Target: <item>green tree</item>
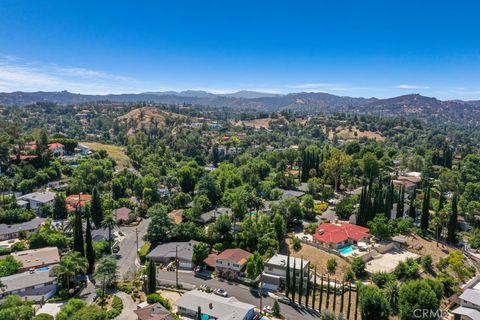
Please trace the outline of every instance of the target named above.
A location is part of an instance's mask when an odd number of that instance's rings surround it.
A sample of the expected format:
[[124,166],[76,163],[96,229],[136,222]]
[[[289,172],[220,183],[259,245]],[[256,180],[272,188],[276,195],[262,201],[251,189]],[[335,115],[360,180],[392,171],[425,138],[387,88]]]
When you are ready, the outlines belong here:
[[63,194],[61,193],[57,193],[55,194],[54,203],[53,214],[53,218],[58,220],[65,219],[66,219],[68,215],[68,211],[67,211],[65,198]]
[[250,279],[255,279],[262,273],[264,266],[264,261],[262,256],[257,252],[255,252],[252,256],[248,257],[247,261],[246,270],[247,277]]
[[418,314],[415,313],[415,310],[428,311],[422,314],[424,319],[436,319],[436,312],[441,304],[435,292],[426,280],[413,280],[407,282],[401,287],[399,295],[399,311],[400,319],[405,320],[411,320],[418,319]]
[[422,212],[421,217],[420,226],[423,232],[426,233],[428,229],[430,220],[430,186],[427,186],[426,190],[424,194],[424,198],[422,206]]
[[453,196],[452,201],[452,211],[448,221],[447,229],[448,231],[447,237],[447,241],[450,243],[455,244],[457,236],[456,237],[458,218],[458,196],[456,192]]
[[357,278],[360,278],[364,276],[366,272],[365,271],[365,261],[360,257],[355,257],[354,259],[353,257],[351,264],[351,268],[353,272]]
[[327,269],[329,273],[334,273],[337,266],[337,260],[334,258],[330,258],[329,260],[328,258],[326,265],[327,265]]
[[156,267],[155,263],[153,259],[150,259],[148,263],[147,272],[147,293],[151,294],[156,292]]
[[204,261],[208,256],[210,253],[210,247],[205,243],[199,243],[194,245],[193,249],[192,262],[197,266],[202,266],[204,265]]
[[86,247],[86,256],[89,266],[87,272],[88,273],[92,273],[94,269],[95,263],[95,251],[93,245],[91,230],[91,225],[89,216],[87,216],[86,223],[85,241]]
[[86,255],[85,254],[84,242],[83,233],[83,226],[82,221],[81,214],[79,210],[76,210],[75,213],[74,229],[73,234],[73,250],[78,252],[82,256]]
[[361,285],[358,292],[362,319],[369,319],[388,320],[390,313],[390,307],[388,302],[385,296],[381,290],[376,287],[369,285]]
[[10,276],[11,275],[15,274],[22,265],[22,263],[16,260],[15,260],[13,256],[8,255],[4,258],[0,260],[0,277]]
[[102,221],[102,226],[103,228],[108,230],[108,240],[109,244],[110,252],[112,252],[112,247],[113,241],[112,232],[115,227],[116,227],[116,223],[115,218],[114,218],[112,213],[109,212],[109,213],[105,215],[103,220]]
[[117,270],[118,268],[116,258],[110,255],[102,258],[100,260],[94,273],[94,278],[102,284],[102,293],[105,294],[105,289],[113,283],[116,278]]
[[147,232],[144,239],[152,243],[153,246],[161,242],[165,242],[168,238],[173,228],[174,224],[170,217],[168,215],[168,208],[161,204],[156,204],[148,210],[148,216],[151,217],[151,221],[148,227]]
[[90,203],[90,215],[94,224],[96,228],[100,228],[102,224],[102,222],[104,218],[104,213],[101,198],[98,190],[96,186],[95,188],[94,186],[92,194],[92,199]]

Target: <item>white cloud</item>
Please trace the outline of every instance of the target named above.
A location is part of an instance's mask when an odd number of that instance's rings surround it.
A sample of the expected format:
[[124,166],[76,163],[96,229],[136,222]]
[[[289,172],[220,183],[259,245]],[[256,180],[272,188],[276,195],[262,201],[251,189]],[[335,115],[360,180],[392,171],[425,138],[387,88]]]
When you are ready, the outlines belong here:
[[416,85],[403,84],[395,86],[395,88],[402,89],[430,89],[430,87],[429,86],[421,85]]
[[0,91],[53,91],[66,90],[78,93],[101,94],[114,93],[139,92],[134,85],[141,83],[134,79],[101,71],[72,66],[61,66],[54,64],[32,62],[28,62],[20,58],[4,55],[0,55]]

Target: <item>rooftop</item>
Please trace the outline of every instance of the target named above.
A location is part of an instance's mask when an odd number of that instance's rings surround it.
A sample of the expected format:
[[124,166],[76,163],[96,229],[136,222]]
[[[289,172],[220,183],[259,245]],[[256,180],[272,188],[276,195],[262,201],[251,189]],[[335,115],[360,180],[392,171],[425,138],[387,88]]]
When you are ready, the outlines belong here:
[[243,264],[247,262],[248,257],[252,255],[251,253],[245,250],[238,248],[235,248],[231,249],[227,249],[222,252],[217,256],[217,260],[220,259],[224,259],[232,261],[238,264]]
[[26,272],[20,273],[5,277],[0,278],[1,283],[3,283],[5,287],[5,292],[10,292],[25,288],[47,283],[54,281],[56,277],[50,275],[50,270],[41,271],[37,271],[31,272]]
[[121,221],[128,221],[129,219],[129,214],[133,211],[130,209],[125,207],[121,207],[121,208],[116,209],[113,211],[117,221],[123,220]]
[[134,312],[138,317],[139,320],[171,320],[175,319],[171,316],[169,311],[159,303],[154,303],[156,304],[151,304],[139,309],[135,310],[134,311]]
[[22,263],[22,268],[26,269],[44,265],[49,265],[57,263],[60,261],[60,257],[59,252],[57,247],[47,247],[45,248],[28,250],[16,252],[11,253],[11,257],[12,256],[18,261]]
[[19,200],[25,200],[36,201],[42,203],[47,203],[53,201],[55,196],[55,192],[45,191],[43,192],[35,192],[24,195],[20,197],[19,196]]
[[185,293],[177,302],[177,306],[184,309],[196,311],[199,306],[201,309],[202,313],[218,319],[227,320],[243,320],[247,313],[251,312],[256,306],[238,301],[236,298],[232,297],[225,298],[213,294],[195,290]]
[[345,241],[349,239],[360,240],[366,236],[369,236],[369,229],[364,227],[359,226],[354,224],[347,223],[338,225],[331,223],[323,223],[318,226],[316,231],[313,236],[314,240],[326,243],[337,243]]
[[480,306],[480,292],[479,290],[471,289],[466,289],[460,296],[459,298],[464,301],[466,301],[478,306]]
[[282,198],[284,199],[293,197],[297,197],[297,198],[301,197],[306,193],[302,191],[292,190],[281,190],[283,191]]
[[176,255],[176,249],[177,247],[178,259],[184,260],[191,261],[193,254],[193,246],[199,242],[191,240],[188,242],[173,242],[161,244],[156,247],[147,255],[147,259],[154,258],[174,258]]
[[[283,267],[286,267],[288,258],[286,255],[276,254],[270,258],[267,262],[267,264]],[[290,268],[294,269],[293,268],[295,264],[296,269],[300,269],[299,268],[302,262],[302,259],[297,257],[290,256]],[[306,267],[309,263],[309,261],[307,260],[303,260],[303,267],[302,269]]]
[[46,219],[37,217],[29,221],[17,224],[10,225],[4,224],[0,224],[0,235],[4,235],[16,233],[23,230],[35,230],[39,228],[41,224],[45,221],[45,220]]

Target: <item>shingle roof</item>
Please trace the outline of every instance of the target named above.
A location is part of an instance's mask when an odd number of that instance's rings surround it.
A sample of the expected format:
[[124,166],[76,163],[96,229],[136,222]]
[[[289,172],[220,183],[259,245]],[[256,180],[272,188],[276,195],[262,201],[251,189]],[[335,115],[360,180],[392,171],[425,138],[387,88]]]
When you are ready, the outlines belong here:
[[252,255],[251,253],[245,250],[238,248],[234,248],[232,249],[227,249],[220,253],[217,257],[217,259],[224,259],[232,261],[239,264],[243,264],[247,262],[248,257]]
[[122,221],[126,221],[129,219],[129,215],[132,211],[131,209],[124,207],[122,207],[114,210],[114,214],[116,218],[117,221],[124,220]]
[[478,290],[470,289],[466,289],[460,296],[459,298],[462,300],[469,302],[475,305],[480,306],[480,291]]
[[45,221],[45,220],[46,219],[37,217],[29,221],[22,223],[10,225],[4,224],[0,224],[0,235],[5,235],[9,234],[16,233],[23,230],[35,230],[39,228],[41,224]]
[[454,314],[467,316],[469,319],[476,320],[480,320],[480,313],[479,311],[472,308],[470,308],[461,306],[451,311]]
[[46,191],[42,192],[35,192],[28,194],[19,197],[20,200],[29,200],[36,201],[42,203],[46,203],[50,202],[54,200],[55,194],[54,192]]
[[202,313],[218,319],[227,320],[242,320],[246,317],[247,313],[251,312],[256,306],[238,301],[235,297],[224,298],[213,294],[195,290],[185,293],[176,303],[178,307],[190,310],[197,311],[197,307],[201,308]]
[[155,303],[139,309],[133,311],[138,317],[139,320],[171,320],[175,319],[171,316],[169,311],[159,303]]
[[1,283],[5,284],[5,291],[10,292],[21,289],[38,285],[50,282],[56,280],[56,277],[50,275],[50,270],[40,271],[38,270],[32,273],[30,272],[25,272],[16,274],[9,276],[0,278]]
[[11,257],[12,256],[18,261],[22,263],[22,268],[26,269],[27,268],[31,268],[44,265],[49,265],[58,263],[60,260],[59,252],[57,247],[47,247],[45,248],[28,250],[16,252],[11,253]]
[[178,258],[181,260],[192,261],[193,251],[193,246],[199,242],[192,240],[188,242],[173,242],[161,244],[156,247],[147,255],[147,259],[164,258],[175,258],[176,252],[176,248],[178,248]]
[[[286,268],[288,257],[285,255],[280,254],[276,254],[270,258],[267,262],[267,264],[278,266]],[[302,260],[301,258],[290,256],[290,268],[292,268],[293,270],[294,264],[297,269],[300,269],[300,267]],[[303,266],[302,270],[308,263],[309,265],[309,261],[304,259],[303,262]]]

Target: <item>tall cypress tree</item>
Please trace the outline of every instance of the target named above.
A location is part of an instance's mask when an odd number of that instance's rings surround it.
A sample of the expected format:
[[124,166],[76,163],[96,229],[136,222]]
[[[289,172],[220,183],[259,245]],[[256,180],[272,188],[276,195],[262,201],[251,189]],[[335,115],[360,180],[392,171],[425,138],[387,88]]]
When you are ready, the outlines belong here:
[[447,226],[447,230],[448,232],[447,237],[447,241],[450,243],[455,244],[457,239],[456,234],[457,229],[458,211],[458,197],[457,193],[454,193],[452,200],[452,212],[449,218]]
[[404,214],[405,193],[405,187],[403,186],[401,186],[399,192],[399,194],[397,204],[397,211],[396,218],[398,218],[396,219],[403,218]]
[[359,288],[357,283],[356,290],[355,304],[354,315],[354,320],[357,320],[358,318],[358,312],[359,296]]
[[316,295],[317,285],[317,268],[315,264],[314,271],[314,281],[313,285],[312,300],[312,309],[315,310]]
[[416,211],[414,203],[416,199],[416,188],[415,186],[411,196],[410,197],[410,201],[408,215],[411,218],[415,221],[416,219]]
[[157,292],[156,291],[156,268],[155,263],[153,259],[150,259],[148,265],[148,271],[147,286],[147,290],[149,294]]
[[327,311],[329,307],[330,293],[330,276],[328,273],[327,280],[327,290],[326,295],[327,293],[326,300],[326,309]]
[[291,292],[292,290],[292,302],[295,303],[296,285],[296,259],[294,258],[293,274],[292,285]]
[[83,258],[85,255],[85,250],[84,246],[83,235],[82,220],[80,211],[78,208],[75,213],[75,219],[73,236],[73,250],[79,252]]
[[308,268],[307,273],[306,286],[306,290],[305,305],[308,309],[310,294],[310,268]]
[[349,282],[349,289],[348,300],[347,313],[347,317],[345,318],[350,319],[351,303],[351,293],[352,291],[351,282]]
[[300,272],[299,287],[299,305],[303,304],[302,303],[302,296],[304,292],[303,291],[304,281],[303,264],[303,255],[301,258]]
[[320,293],[319,306],[319,312],[323,311],[322,310],[323,299],[324,283],[324,276],[322,273],[321,277],[321,281],[319,295]]
[[101,198],[98,190],[96,186],[95,188],[94,186],[92,194],[92,198],[90,208],[90,214],[92,218],[92,220],[95,226],[95,228],[100,228],[103,220],[104,219],[104,215]]
[[88,271],[89,274],[93,272],[95,265],[95,253],[93,245],[92,237],[91,232],[91,227],[90,220],[89,216],[87,216],[86,223],[85,241],[86,247],[86,257],[88,261],[89,266]]
[[290,275],[290,254],[291,253],[287,252],[287,260],[286,273],[286,277],[285,282],[286,280],[285,290],[285,294],[288,298],[290,294],[290,284],[291,286],[290,280],[291,276]]
[[421,229],[425,234],[427,231],[429,226],[430,218],[430,211],[429,213],[430,205],[430,186],[427,186],[424,196],[422,207],[422,212],[420,224]]
[[343,281],[342,283],[341,295],[340,308],[340,314],[344,315],[343,314],[344,304],[344,298],[345,286]]
[[336,306],[337,292],[337,282],[335,278],[334,280],[334,287],[333,304],[333,310],[334,314],[336,310]]

